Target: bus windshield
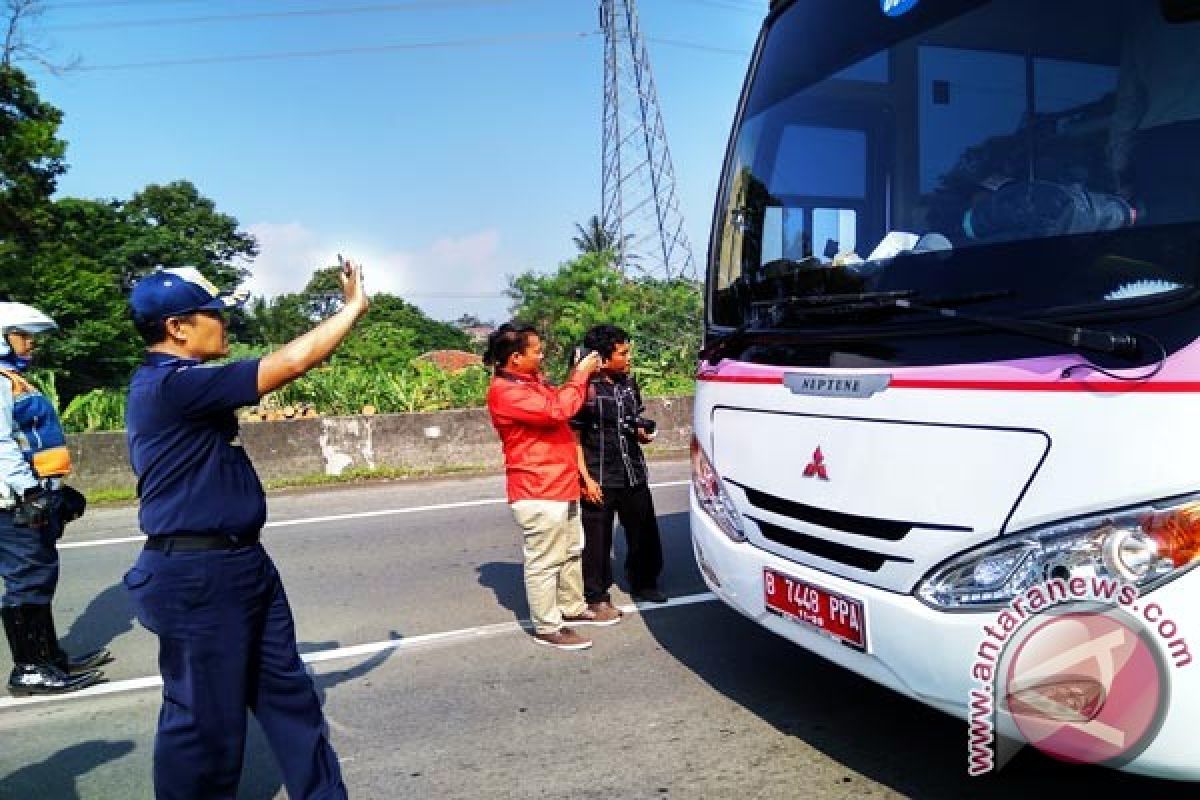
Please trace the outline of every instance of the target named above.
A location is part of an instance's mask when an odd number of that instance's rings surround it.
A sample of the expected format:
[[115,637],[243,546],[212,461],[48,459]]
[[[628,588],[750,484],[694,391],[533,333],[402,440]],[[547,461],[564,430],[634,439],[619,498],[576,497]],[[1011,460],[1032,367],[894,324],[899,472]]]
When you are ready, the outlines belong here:
[[888,326],[944,325],[936,316],[877,312],[888,298],[904,297],[929,303],[972,302],[985,314],[1042,318],[1165,314],[1188,303],[1200,281],[1200,20],[1200,3],[1181,0],[920,0],[914,4],[872,0],[796,0],[775,13],[764,35],[725,165],[710,256],[708,314],[712,328],[877,334]]

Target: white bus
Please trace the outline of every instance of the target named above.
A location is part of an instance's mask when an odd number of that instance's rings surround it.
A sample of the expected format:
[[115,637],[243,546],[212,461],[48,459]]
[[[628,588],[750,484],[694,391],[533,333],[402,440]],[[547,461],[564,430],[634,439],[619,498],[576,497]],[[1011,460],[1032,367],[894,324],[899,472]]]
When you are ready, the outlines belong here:
[[971,723],[972,745],[995,745],[991,732],[1032,743],[1058,757],[1176,779],[1199,780],[1200,651],[1200,352],[1200,1],[1179,0],[774,0],[759,39],[731,135],[712,227],[706,287],[706,331],[695,400],[691,526],[695,556],[706,582],[722,601],[762,626],[850,670]]

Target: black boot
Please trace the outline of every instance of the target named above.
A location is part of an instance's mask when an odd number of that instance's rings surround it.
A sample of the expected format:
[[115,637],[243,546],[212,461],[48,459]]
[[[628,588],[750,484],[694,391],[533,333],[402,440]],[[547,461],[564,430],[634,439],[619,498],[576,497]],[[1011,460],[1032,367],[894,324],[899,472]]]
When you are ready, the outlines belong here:
[[81,655],[72,657],[67,654],[62,648],[56,632],[51,604],[31,606],[38,618],[39,624],[48,628],[53,655],[53,663],[61,671],[71,674],[83,672],[110,662],[113,658],[108,648],[101,648],[85,652]]
[[8,688],[13,695],[58,694],[74,691],[98,682],[103,674],[98,671],[91,671],[78,675],[68,675],[56,667],[51,661],[52,655],[49,645],[48,631],[38,624],[36,614],[29,613],[30,606],[0,608],[6,637],[13,655],[14,666],[8,682]]

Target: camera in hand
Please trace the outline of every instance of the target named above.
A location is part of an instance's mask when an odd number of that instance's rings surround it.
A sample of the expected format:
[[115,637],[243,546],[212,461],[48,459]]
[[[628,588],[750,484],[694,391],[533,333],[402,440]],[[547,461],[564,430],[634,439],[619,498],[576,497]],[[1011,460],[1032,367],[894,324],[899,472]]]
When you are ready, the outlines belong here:
[[619,423],[619,427],[622,433],[633,436],[636,436],[639,430],[649,436],[655,435],[657,425],[655,421],[641,416],[622,418]]

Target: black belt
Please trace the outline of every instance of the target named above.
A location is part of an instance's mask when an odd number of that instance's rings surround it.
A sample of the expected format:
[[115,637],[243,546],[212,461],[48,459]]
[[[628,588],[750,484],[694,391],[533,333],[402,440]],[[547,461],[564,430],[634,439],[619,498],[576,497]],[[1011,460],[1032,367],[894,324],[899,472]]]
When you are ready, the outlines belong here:
[[222,535],[200,535],[186,534],[149,536],[143,549],[170,552],[174,550],[186,551],[234,550],[253,546],[258,544],[260,537],[258,533],[238,536]]

